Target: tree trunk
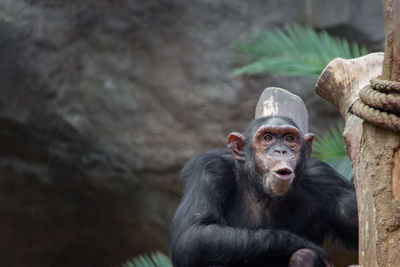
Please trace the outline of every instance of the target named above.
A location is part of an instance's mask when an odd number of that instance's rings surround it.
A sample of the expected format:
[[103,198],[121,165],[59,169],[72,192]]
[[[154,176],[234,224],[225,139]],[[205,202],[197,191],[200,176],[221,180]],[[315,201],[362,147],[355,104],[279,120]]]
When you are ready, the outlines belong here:
[[[354,179],[356,188],[359,213],[360,238],[359,247],[359,264],[366,267],[400,266],[399,258],[400,253],[400,134],[374,126],[362,120],[347,112],[358,95],[359,90],[366,84],[369,79],[377,76],[377,71],[382,60],[381,55],[372,54],[365,57],[353,60],[337,59],[331,62],[323,72],[318,80],[316,89],[318,94],[332,102],[340,111],[346,122],[345,135],[346,145],[354,167]],[[386,46],[382,72],[382,79],[394,81],[400,81],[400,0],[384,0],[385,23],[386,33]]]

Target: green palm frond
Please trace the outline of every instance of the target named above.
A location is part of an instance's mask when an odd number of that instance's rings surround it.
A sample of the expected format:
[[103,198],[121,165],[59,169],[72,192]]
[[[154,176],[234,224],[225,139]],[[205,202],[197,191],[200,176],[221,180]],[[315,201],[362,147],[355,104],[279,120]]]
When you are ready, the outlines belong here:
[[238,75],[245,73],[251,74],[267,72],[280,74],[293,75],[303,75],[317,78],[328,63],[333,59],[337,57],[348,58],[354,58],[367,54],[367,48],[361,47],[356,43],[351,44],[344,39],[331,36],[325,31],[319,33],[312,29],[303,27],[296,25],[291,26],[287,25],[283,30],[277,28],[273,30],[266,31],[260,35],[251,37],[246,41],[239,44],[234,47],[235,62],[246,65],[235,70],[234,74]]
[[322,160],[326,162],[330,165],[347,179],[352,180],[352,168],[350,160],[345,149],[344,139],[343,138],[342,133],[344,129],[344,124],[341,120],[336,127],[332,127],[326,132],[320,136],[313,146],[313,150],[312,157]]
[[336,127],[332,127],[327,131],[320,136],[313,146],[313,156],[319,159],[327,161],[333,158],[342,157],[347,155],[345,148],[344,139],[343,141],[342,133],[344,129],[344,125],[341,120]]
[[344,157],[331,159],[330,160],[326,162],[334,169],[338,172],[349,181],[352,181],[353,175],[353,169],[351,163],[351,162],[348,156],[342,156]]
[[139,256],[129,261],[125,262],[122,266],[123,267],[172,267],[172,265],[171,261],[168,257],[163,254],[159,252],[157,252],[149,255],[145,255]]

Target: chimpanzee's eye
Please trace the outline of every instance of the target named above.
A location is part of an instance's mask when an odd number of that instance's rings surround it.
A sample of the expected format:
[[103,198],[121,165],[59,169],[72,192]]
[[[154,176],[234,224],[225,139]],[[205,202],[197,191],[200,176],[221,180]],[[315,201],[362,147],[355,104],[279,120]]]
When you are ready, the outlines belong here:
[[263,135],[263,139],[266,141],[271,141],[273,138],[272,134],[268,133],[266,133]]
[[285,136],[285,141],[289,143],[292,143],[294,140],[294,136],[290,134],[289,134]]

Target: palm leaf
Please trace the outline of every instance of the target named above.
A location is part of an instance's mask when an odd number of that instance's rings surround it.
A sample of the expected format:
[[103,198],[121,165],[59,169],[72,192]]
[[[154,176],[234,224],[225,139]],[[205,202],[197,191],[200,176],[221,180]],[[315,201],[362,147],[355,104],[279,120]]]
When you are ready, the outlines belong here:
[[168,257],[163,254],[159,252],[157,252],[149,255],[145,255],[139,256],[129,261],[125,262],[122,266],[123,267],[172,267],[172,265],[171,261]]
[[353,173],[353,169],[351,163],[351,162],[348,156],[342,156],[344,157],[339,157],[331,159],[327,161],[326,162],[334,169],[339,172],[342,176],[346,178],[347,180],[352,181]]
[[234,61],[245,65],[235,70],[233,74],[237,75],[246,73],[251,74],[268,72],[273,73],[291,75],[303,75],[317,78],[321,72],[330,61],[336,57],[349,58],[354,58],[367,54],[366,47],[361,47],[355,43],[351,44],[344,39],[331,36],[325,31],[319,33],[312,29],[306,28],[296,25],[290,26],[288,25],[284,27],[284,31],[278,28],[267,31],[257,36],[250,37],[247,41],[240,43],[234,47]]
[[351,163],[346,151],[345,148],[344,140],[341,133],[342,133],[344,129],[344,124],[341,120],[336,127],[331,127],[327,132],[323,133],[313,146],[313,150],[312,157],[322,160],[326,162],[345,177],[346,179],[351,180],[352,178],[352,172],[353,174]]

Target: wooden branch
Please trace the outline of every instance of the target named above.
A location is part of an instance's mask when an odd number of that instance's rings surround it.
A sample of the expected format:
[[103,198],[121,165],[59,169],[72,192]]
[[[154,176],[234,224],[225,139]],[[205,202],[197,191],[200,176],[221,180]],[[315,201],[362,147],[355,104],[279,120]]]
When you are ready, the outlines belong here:
[[382,67],[383,57],[383,53],[373,53],[362,57],[348,60],[340,58],[335,59],[329,63],[322,73],[317,81],[316,88],[317,94],[329,101],[337,108],[346,122],[344,136],[347,150],[352,161],[353,165],[359,153],[359,148],[362,131],[362,120],[355,116],[349,113],[350,107],[358,97],[359,92],[363,87],[369,83],[370,79],[374,78],[380,74]]
[[[382,79],[400,82],[400,0],[384,0],[384,8],[385,22],[386,34],[385,53],[384,62],[382,70]],[[394,164],[392,171],[392,184],[393,198],[398,201],[400,201],[400,164]],[[394,157],[397,163],[400,158],[400,149],[396,149]]]
[[382,72],[382,79],[386,80],[395,81],[400,81],[400,0],[384,0],[383,2],[385,21],[386,36],[385,51],[385,55],[383,67]]

